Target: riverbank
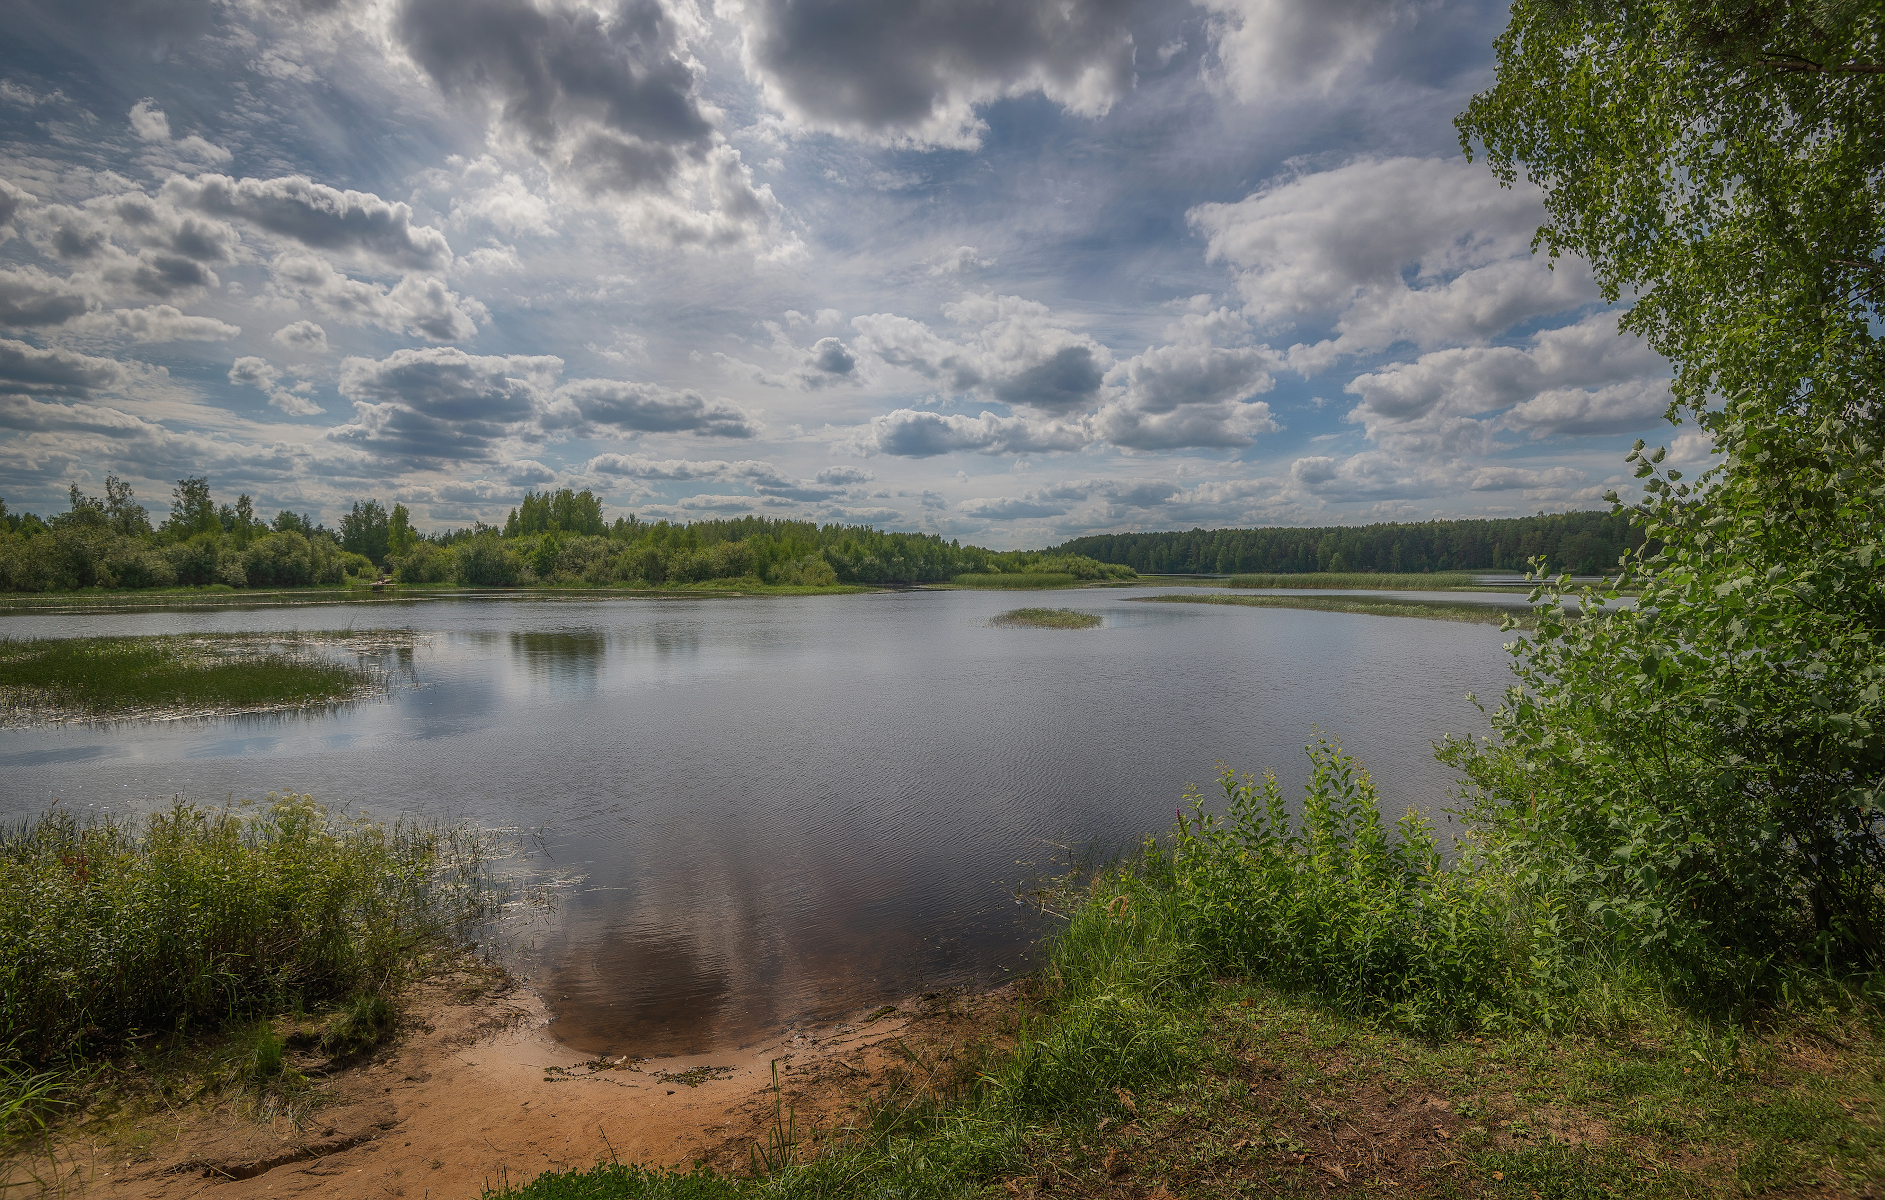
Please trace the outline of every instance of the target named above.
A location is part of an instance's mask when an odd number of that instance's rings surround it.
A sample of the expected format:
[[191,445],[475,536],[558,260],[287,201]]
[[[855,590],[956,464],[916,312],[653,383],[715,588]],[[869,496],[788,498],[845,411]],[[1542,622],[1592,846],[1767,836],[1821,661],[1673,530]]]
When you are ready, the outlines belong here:
[[53,593],[0,593],[0,614],[11,612],[51,613],[114,610],[389,602],[458,597],[695,598],[758,596],[847,595],[886,590],[877,586],[841,584],[822,586],[773,584],[736,580],[716,580],[654,588],[577,584],[550,584],[492,588],[450,584],[387,584],[379,588],[367,586],[236,589],[221,585],[197,588],[118,590],[92,589]]

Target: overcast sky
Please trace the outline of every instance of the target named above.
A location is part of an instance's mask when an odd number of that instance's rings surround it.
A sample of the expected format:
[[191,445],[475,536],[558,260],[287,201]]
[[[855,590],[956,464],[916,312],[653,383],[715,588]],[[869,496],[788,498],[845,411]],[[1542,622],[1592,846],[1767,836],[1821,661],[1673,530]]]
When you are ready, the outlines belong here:
[[1504,190],[1460,153],[1451,119],[1486,81],[1504,7],[1474,0],[214,0],[9,0],[0,61],[0,492],[11,510],[60,510],[69,481],[93,493],[115,472],[159,515],[178,476],[208,474],[216,495],[333,518],[353,498],[405,501],[423,529],[499,520],[526,488],[592,487],[609,511],[675,519],[754,513],[939,532],[991,546],[1038,546],[1094,531],[1506,515],[1597,506],[1633,436],[1660,437],[1669,368],[1616,324],[1580,262],[1533,258],[1537,194]]

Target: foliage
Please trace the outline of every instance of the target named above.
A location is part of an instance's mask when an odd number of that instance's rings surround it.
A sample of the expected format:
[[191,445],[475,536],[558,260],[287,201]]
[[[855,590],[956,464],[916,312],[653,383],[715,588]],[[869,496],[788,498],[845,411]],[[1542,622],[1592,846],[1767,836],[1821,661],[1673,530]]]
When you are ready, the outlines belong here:
[[489,895],[480,882],[482,846],[459,831],[334,817],[306,796],[273,793],[260,809],[205,809],[180,800],[138,823],[83,817],[58,808],[0,835],[0,1039],[30,1063],[108,1048],[121,1038],[355,994],[385,994],[414,969],[417,954],[484,915]]
[[240,706],[316,703],[343,699],[359,691],[369,680],[361,670],[322,659],[279,653],[222,653],[198,639],[171,636],[0,640],[0,687],[10,691],[9,702],[31,706],[37,703],[103,715],[139,708],[213,705]]
[[365,556],[377,566],[384,564],[392,534],[390,514],[376,499],[353,502],[349,512],[340,520],[340,543],[347,552]]
[[484,536],[460,544],[455,548],[456,576],[459,582],[472,586],[512,586],[521,581],[524,568],[523,561],[514,549],[493,536]]
[[1194,791],[1169,851],[1152,847],[1151,870],[1167,877],[1188,926],[1213,965],[1316,994],[1347,1013],[1390,1013],[1414,1030],[1441,1031],[1477,1024],[1483,1010],[1505,1007],[1512,986],[1504,903],[1472,860],[1445,868],[1428,822],[1415,809],[1406,810],[1391,833],[1383,824],[1373,781],[1332,740],[1320,735],[1307,749],[1313,767],[1297,822],[1292,820],[1277,780],[1221,772],[1222,809],[1212,813]]
[[1583,512],[1518,518],[1391,523],[1354,527],[1229,529],[1095,535],[1073,539],[1049,552],[1089,556],[1102,562],[1128,565],[1145,574],[1203,574],[1343,572],[1413,573],[1524,569],[1529,560],[1541,554],[1554,564],[1579,573],[1600,571],[1643,538],[1625,519],[1607,513]]
[[1809,970],[1837,974],[1885,968],[1885,857],[1877,806],[1885,765],[1880,688],[1885,682],[1885,564],[1877,517],[1885,492],[1880,405],[1885,181],[1885,77],[1879,52],[1885,17],[1873,4],[1597,3],[1521,0],[1498,44],[1499,78],[1459,122],[1508,182],[1521,170],[1544,189],[1550,219],[1539,235],[1550,251],[1589,258],[1608,297],[1635,297],[1624,322],[1676,365],[1674,413],[1695,420],[1723,458],[1693,485],[1640,442],[1632,455],[1645,499],[1617,510],[1653,541],[1624,559],[1618,580],[1641,587],[1637,612],[1569,620],[1563,606],[1568,580],[1540,580],[1550,615],[1517,650],[1520,684],[1494,718],[1499,744],[1445,748],[1476,785],[1481,818],[1531,872],[1541,903],[1562,909],[1577,937],[1655,964],[1691,1004],[1733,1004],[1772,997]]

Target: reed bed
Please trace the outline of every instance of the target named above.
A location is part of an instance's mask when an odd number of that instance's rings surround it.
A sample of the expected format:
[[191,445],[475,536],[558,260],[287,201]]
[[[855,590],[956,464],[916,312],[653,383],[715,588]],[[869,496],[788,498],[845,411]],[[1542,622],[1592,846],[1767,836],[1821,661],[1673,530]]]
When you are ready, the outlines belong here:
[[275,707],[338,702],[358,694],[373,684],[369,671],[309,654],[258,649],[252,639],[209,639],[201,637],[159,636],[0,640],[0,702],[15,713],[47,710],[107,716],[142,710]]
[[432,953],[493,912],[500,898],[486,868],[493,849],[488,837],[465,829],[334,816],[308,796],[288,793],[214,810],[179,800],[141,820],[87,817],[56,807],[37,818],[0,831],[0,1047],[19,1064],[36,1067],[108,1052],[128,1039],[171,1034],[280,1011],[396,992]]
[[1507,616],[1513,616],[1522,627],[1529,627],[1535,620],[1530,613],[1501,606],[1371,597],[1293,596],[1229,596],[1218,594],[1171,593],[1133,599],[1154,602],[1225,605],[1262,608],[1282,608],[1382,616],[1407,617],[1500,625]]

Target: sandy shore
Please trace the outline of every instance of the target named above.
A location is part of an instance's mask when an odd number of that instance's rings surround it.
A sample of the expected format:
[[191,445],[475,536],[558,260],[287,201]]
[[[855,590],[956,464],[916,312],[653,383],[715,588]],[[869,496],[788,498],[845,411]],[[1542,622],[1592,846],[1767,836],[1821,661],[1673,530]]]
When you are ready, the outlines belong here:
[[4,1195],[247,1199],[253,1197],[477,1197],[483,1188],[527,1180],[546,1170],[586,1169],[607,1159],[672,1166],[703,1162],[726,1171],[746,1168],[753,1146],[765,1144],[779,1106],[793,1110],[800,1131],[841,1129],[900,1073],[944,1072],[977,1040],[994,1036],[1015,1005],[1012,989],[970,998],[931,995],[825,1024],[794,1027],[758,1044],[722,1053],[641,1061],[589,1059],[550,1038],[544,1005],[528,991],[467,989],[462,981],[440,980],[416,988],[403,1007],[401,1032],[385,1047],[323,1081],[298,1117],[260,1123],[229,1105],[199,1105],[98,1131],[73,1130],[46,1150],[5,1163]]

